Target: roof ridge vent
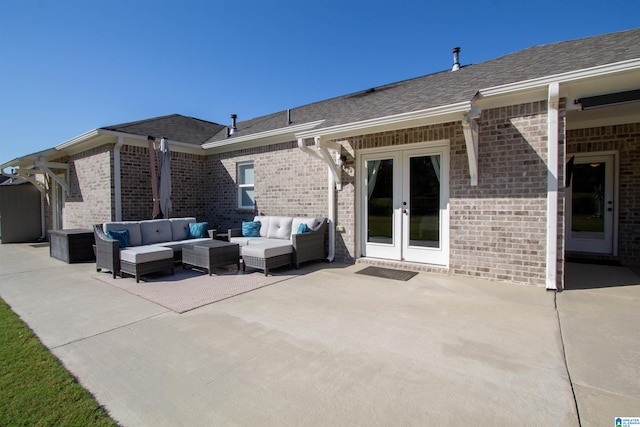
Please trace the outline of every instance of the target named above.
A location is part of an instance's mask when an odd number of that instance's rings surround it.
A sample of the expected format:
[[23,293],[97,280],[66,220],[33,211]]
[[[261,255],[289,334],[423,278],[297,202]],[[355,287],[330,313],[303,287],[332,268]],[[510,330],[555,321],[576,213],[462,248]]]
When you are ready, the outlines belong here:
[[452,51],[454,59],[454,63],[452,67],[452,71],[456,71],[460,69],[459,54],[461,49],[459,48],[461,47],[454,47]]

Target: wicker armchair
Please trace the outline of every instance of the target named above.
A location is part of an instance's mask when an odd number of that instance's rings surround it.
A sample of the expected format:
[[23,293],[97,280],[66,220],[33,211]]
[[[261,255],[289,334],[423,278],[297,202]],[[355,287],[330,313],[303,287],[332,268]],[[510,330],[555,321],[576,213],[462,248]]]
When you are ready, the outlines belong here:
[[112,272],[114,280],[118,274],[119,276],[121,266],[119,252],[119,242],[114,239],[110,239],[104,232],[101,224],[95,224],[93,227],[94,231],[96,250],[96,270],[100,272],[102,268]]
[[317,226],[313,231],[300,234],[292,234],[293,254],[293,262],[296,268],[299,268],[300,263],[315,260],[321,260],[326,258],[325,241],[325,237],[327,226],[327,220],[323,219],[320,225]]

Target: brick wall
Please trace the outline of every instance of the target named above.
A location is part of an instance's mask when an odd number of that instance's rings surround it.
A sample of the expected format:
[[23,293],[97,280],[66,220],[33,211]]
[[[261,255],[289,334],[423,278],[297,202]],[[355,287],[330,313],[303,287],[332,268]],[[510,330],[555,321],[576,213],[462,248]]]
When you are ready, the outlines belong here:
[[[122,220],[134,220],[151,219],[153,215],[153,197],[151,183],[150,165],[147,147],[141,147],[124,145],[121,150],[121,179],[122,201]],[[169,217],[195,216],[199,221],[205,219],[205,192],[206,180],[203,168],[205,164],[204,156],[182,153],[173,151],[171,155],[172,195],[172,211]]]
[[[213,224],[220,224],[223,230],[240,226],[242,221],[252,220],[256,214],[291,216],[327,216],[327,167],[322,161],[302,152],[297,146],[297,142],[288,142],[269,146],[213,155],[208,157],[205,162],[205,174],[206,178],[205,191],[206,220]],[[255,210],[238,209],[237,176],[237,163],[246,161],[254,161]]]
[[[461,124],[456,122],[349,138],[345,145],[351,151],[377,147],[395,146],[446,139],[450,140],[450,270],[432,266],[411,264],[402,267],[417,270],[478,277],[488,279],[544,286],[546,269],[547,149],[546,101],[484,111],[479,121],[478,187],[470,186],[468,160]],[[343,177],[344,189],[338,193],[338,215],[336,223],[345,226],[345,232],[337,235],[337,259],[348,261],[357,258],[355,236],[355,164],[350,156]],[[564,118],[561,116],[559,156],[563,165],[564,139]],[[562,233],[562,189],[559,191],[559,232]],[[392,266],[397,263],[386,261],[374,261],[377,265]],[[560,261],[559,272],[561,278],[562,266]]]
[[113,212],[113,200],[111,174],[112,166],[112,155],[113,145],[109,144],[71,156],[67,160],[69,167],[69,192],[65,197],[65,201],[63,214],[64,228],[91,228],[93,224],[110,220]]
[[619,179],[618,246],[618,258],[621,262],[640,264],[640,123],[572,130],[567,132],[567,157],[571,158],[571,154],[608,151],[617,151],[619,163]]

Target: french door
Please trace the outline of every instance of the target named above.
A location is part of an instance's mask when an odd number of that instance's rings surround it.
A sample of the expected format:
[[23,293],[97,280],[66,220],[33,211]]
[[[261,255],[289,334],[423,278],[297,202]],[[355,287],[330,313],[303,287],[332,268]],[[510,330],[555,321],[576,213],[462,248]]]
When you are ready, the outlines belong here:
[[430,147],[388,151],[373,151],[362,155],[361,167],[362,173],[362,214],[363,256],[444,265],[448,265],[448,190],[449,160],[447,147]]
[[570,173],[571,182],[568,188],[566,228],[567,230],[566,249],[572,251],[612,254],[613,250],[615,215],[616,206],[614,198],[615,156],[611,155],[576,155]]

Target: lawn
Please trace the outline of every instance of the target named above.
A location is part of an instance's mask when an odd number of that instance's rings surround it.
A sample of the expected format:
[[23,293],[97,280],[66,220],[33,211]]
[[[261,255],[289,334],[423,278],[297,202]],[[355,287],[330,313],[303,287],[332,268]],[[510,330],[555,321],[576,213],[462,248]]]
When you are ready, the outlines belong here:
[[117,426],[104,409],[99,405],[88,391],[84,389],[51,352],[44,346],[27,326],[11,310],[4,300],[0,299],[0,426]]

